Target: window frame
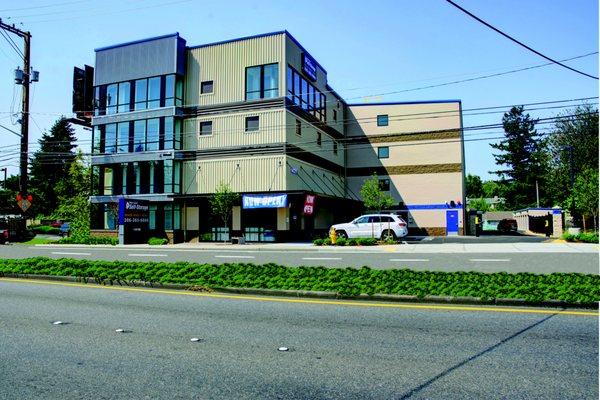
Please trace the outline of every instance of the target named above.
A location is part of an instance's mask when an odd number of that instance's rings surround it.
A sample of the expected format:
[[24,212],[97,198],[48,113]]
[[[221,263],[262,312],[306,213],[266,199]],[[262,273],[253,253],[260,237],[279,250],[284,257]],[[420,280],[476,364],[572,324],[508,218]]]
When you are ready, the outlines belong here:
[[[256,132],[260,131],[260,117],[258,116],[246,116],[245,119],[245,127],[244,131],[245,133]],[[249,121],[257,120],[257,125],[256,129],[249,129],[248,121],[249,122]]]
[[[244,96],[245,101],[255,101],[259,100],[276,98],[281,96],[280,88],[279,75],[280,74],[279,67],[279,62],[265,64],[249,66],[245,67],[244,84],[245,98]],[[259,89],[251,91],[250,93],[258,93],[258,98],[248,99],[248,69],[259,68]],[[276,78],[277,87],[275,88],[265,89],[265,67],[272,66],[277,65],[277,80]],[[265,91],[271,91],[276,90],[276,95],[274,96],[265,97]]]
[[378,114],[377,117],[377,125],[378,127],[389,126],[389,114]]
[[[389,146],[378,146],[377,149],[377,153],[378,159],[389,159],[390,157],[390,150]],[[387,151],[387,154],[382,155],[382,150],[385,151]]]
[[[200,93],[201,95],[214,94],[214,80],[208,80],[206,81],[201,81],[200,86]],[[204,91],[204,85],[210,83],[210,91]]]
[[[212,136],[213,134],[213,121],[211,120],[207,121],[201,121],[199,122],[199,126],[198,135],[201,137],[205,137]],[[202,129],[203,125],[205,126],[209,125],[210,127],[210,133],[204,134],[202,133]]]

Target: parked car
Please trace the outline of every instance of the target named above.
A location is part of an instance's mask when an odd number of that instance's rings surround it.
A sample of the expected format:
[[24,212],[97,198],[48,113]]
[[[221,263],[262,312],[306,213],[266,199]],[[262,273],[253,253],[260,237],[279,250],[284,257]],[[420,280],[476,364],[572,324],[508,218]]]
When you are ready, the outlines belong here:
[[69,236],[70,228],[70,224],[68,223],[64,223],[60,226],[59,230],[59,234],[61,237],[68,236]]
[[517,220],[513,219],[503,219],[498,223],[497,230],[503,233],[516,232],[518,228]]
[[63,223],[63,221],[57,220],[50,222],[50,226],[56,228],[60,228]]
[[407,223],[397,215],[393,214],[370,214],[361,216],[351,222],[333,225],[330,229],[335,230],[337,237],[350,238],[368,238],[372,237],[384,239],[388,238],[395,239],[403,237],[408,234]]

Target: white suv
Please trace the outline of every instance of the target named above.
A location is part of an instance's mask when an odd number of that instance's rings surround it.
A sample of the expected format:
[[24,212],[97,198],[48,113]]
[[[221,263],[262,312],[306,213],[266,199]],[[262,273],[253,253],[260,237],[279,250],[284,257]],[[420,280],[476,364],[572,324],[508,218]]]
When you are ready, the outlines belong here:
[[408,234],[407,225],[403,219],[394,214],[371,214],[361,216],[349,223],[337,224],[332,226],[330,230],[335,230],[337,236],[347,238],[368,238],[372,237],[384,239],[388,238],[395,239],[403,237]]

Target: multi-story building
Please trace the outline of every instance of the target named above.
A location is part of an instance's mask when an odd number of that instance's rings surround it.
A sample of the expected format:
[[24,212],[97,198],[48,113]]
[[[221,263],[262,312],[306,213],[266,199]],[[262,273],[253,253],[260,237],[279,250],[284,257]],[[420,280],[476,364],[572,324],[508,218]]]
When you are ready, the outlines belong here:
[[[286,30],[262,35],[191,47],[177,34],[168,35],[96,49],[92,163],[94,170],[92,227],[108,231],[115,230],[116,205],[122,196],[150,201],[150,232],[156,235],[165,234],[176,241],[245,236],[247,240],[265,241],[309,238],[316,232],[323,232],[334,222],[358,216],[363,210],[359,192],[363,181],[375,173],[397,202],[395,209],[405,214],[413,231],[440,234],[462,230],[463,177],[464,171],[460,101],[348,105],[328,84],[326,70]],[[209,199],[221,183],[242,195],[239,204],[233,207],[230,226],[226,227],[210,212]],[[304,208],[307,195],[317,195],[312,213]]]

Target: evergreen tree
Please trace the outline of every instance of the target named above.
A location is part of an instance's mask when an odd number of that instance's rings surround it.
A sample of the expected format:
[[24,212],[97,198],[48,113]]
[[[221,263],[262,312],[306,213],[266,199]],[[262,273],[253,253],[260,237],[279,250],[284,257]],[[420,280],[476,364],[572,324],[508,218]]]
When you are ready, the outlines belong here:
[[480,177],[477,175],[468,174],[465,179],[466,191],[466,197],[471,198],[480,198],[484,196],[483,187],[483,183]]
[[531,119],[530,114],[523,114],[523,106],[513,108],[503,116],[503,125],[506,137],[499,143],[489,144],[493,148],[501,152],[493,155],[497,164],[506,168],[492,172],[501,177],[501,184],[505,186],[504,194],[506,205],[509,209],[520,209],[536,205],[536,179],[538,183],[540,196],[540,206],[548,206],[544,176],[547,156],[545,151],[545,144],[538,134],[535,128],[536,120]]
[[57,185],[68,177],[70,165],[74,160],[76,156],[74,151],[76,138],[74,131],[69,122],[64,117],[60,117],[51,128],[49,133],[44,133],[38,141],[40,148],[34,154],[31,161],[30,172],[30,192],[33,196],[32,214],[37,215],[48,215],[54,211],[58,205]]

